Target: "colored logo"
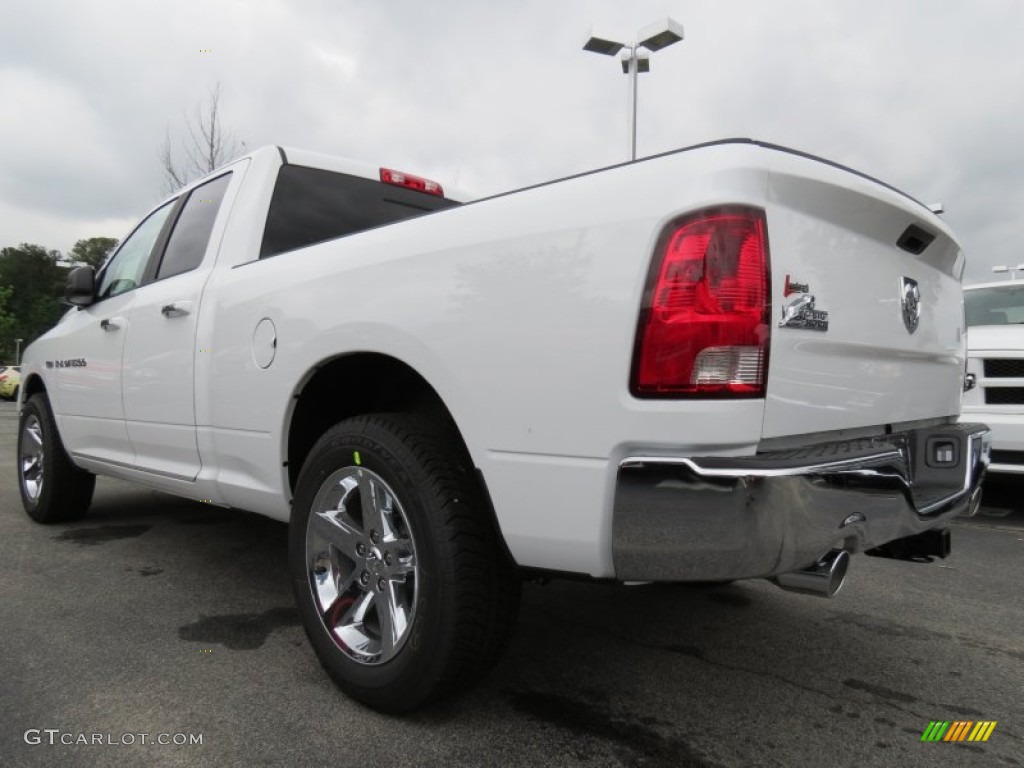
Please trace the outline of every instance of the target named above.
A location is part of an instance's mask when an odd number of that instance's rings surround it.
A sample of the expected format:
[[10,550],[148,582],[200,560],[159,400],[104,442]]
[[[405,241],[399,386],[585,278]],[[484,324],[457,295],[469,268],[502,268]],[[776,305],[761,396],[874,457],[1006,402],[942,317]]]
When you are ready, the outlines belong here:
[[792,281],[788,273],[785,278],[785,282],[783,296],[787,297],[795,293],[810,293],[809,284]]
[[950,742],[980,742],[987,741],[995,728],[997,721],[931,721],[921,736],[921,742],[935,742],[939,741]]

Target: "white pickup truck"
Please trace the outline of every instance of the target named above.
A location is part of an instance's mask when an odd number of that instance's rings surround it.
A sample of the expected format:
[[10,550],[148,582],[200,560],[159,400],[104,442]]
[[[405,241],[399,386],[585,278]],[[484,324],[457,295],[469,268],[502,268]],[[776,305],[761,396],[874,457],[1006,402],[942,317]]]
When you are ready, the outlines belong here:
[[981,418],[992,430],[991,462],[988,472],[1008,478],[1024,476],[1024,279],[965,286],[964,294],[968,331],[968,375],[973,385],[964,397],[962,415],[965,420]]
[[70,273],[67,298],[75,307],[25,354],[18,445],[19,485],[28,515],[43,523],[77,519],[89,508],[96,473],[118,477],[177,495],[291,521],[290,560],[297,602],[309,639],[327,670],[348,693],[381,711],[405,711],[475,680],[495,661],[512,630],[523,575],[568,574],[623,581],[719,581],[766,577],[786,588],[830,596],[841,586],[851,552],[918,558],[948,553],[948,520],[976,510],[990,445],[984,425],[957,424],[965,378],[962,251],[948,228],[923,205],[876,180],[816,157],[749,140],[728,139],[461,205],[430,180],[296,150],[265,147],[180,191],[149,213],[96,274],[87,266]]

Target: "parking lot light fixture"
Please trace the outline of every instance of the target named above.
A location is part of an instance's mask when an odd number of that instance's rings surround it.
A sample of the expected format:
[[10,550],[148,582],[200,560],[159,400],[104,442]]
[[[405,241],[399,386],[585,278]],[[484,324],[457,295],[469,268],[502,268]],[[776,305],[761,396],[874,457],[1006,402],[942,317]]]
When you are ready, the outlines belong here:
[[641,29],[633,43],[621,42],[607,35],[597,35],[592,30],[583,46],[584,50],[615,57],[622,51],[627,52],[620,57],[623,72],[631,77],[631,112],[629,137],[631,160],[636,160],[637,97],[638,93],[638,74],[648,72],[650,68],[649,54],[638,49],[645,48],[652,53],[683,40],[683,26],[669,17]]
[[614,56],[625,47],[625,44],[611,39],[605,36],[594,34],[593,30],[584,44],[583,49],[589,51],[610,56]]
[[657,51],[683,40],[684,34],[682,25],[670,18],[666,18],[646,27],[638,33],[638,45],[652,51]]
[[1009,273],[1011,280],[1015,280],[1018,272],[1024,271],[1024,264],[1019,264],[1013,267],[1002,265],[992,267],[992,272],[998,274]]

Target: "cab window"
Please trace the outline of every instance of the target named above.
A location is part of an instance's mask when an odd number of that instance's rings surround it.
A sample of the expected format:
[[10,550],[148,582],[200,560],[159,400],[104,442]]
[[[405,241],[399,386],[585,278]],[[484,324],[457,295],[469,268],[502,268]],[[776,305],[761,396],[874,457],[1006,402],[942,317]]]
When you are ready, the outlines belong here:
[[280,168],[268,213],[260,257],[265,258],[321,242],[458,205],[456,201],[360,177],[297,165],[285,165]]
[[170,201],[147,217],[124,242],[103,270],[97,290],[97,299],[103,299],[118,295],[139,286],[151,253],[167,218],[174,206],[174,201]]

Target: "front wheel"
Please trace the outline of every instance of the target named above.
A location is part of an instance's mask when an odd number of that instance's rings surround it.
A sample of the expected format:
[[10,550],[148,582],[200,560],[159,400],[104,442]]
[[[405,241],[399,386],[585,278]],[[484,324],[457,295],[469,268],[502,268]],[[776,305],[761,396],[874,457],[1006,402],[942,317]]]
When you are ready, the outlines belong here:
[[306,632],[322,664],[340,687],[357,700],[383,712],[404,712],[473,683],[493,665],[508,639],[518,607],[520,584],[510,561],[499,549],[497,534],[484,509],[482,495],[460,442],[444,424],[403,413],[348,418],[328,431],[312,449],[298,480],[291,521],[289,555],[296,597]]
[[29,397],[22,408],[19,424],[17,451],[19,486],[24,508],[29,516],[37,522],[49,524],[77,520],[85,515],[91,503],[95,482],[94,475],[75,466],[65,452],[46,394],[36,393]]

